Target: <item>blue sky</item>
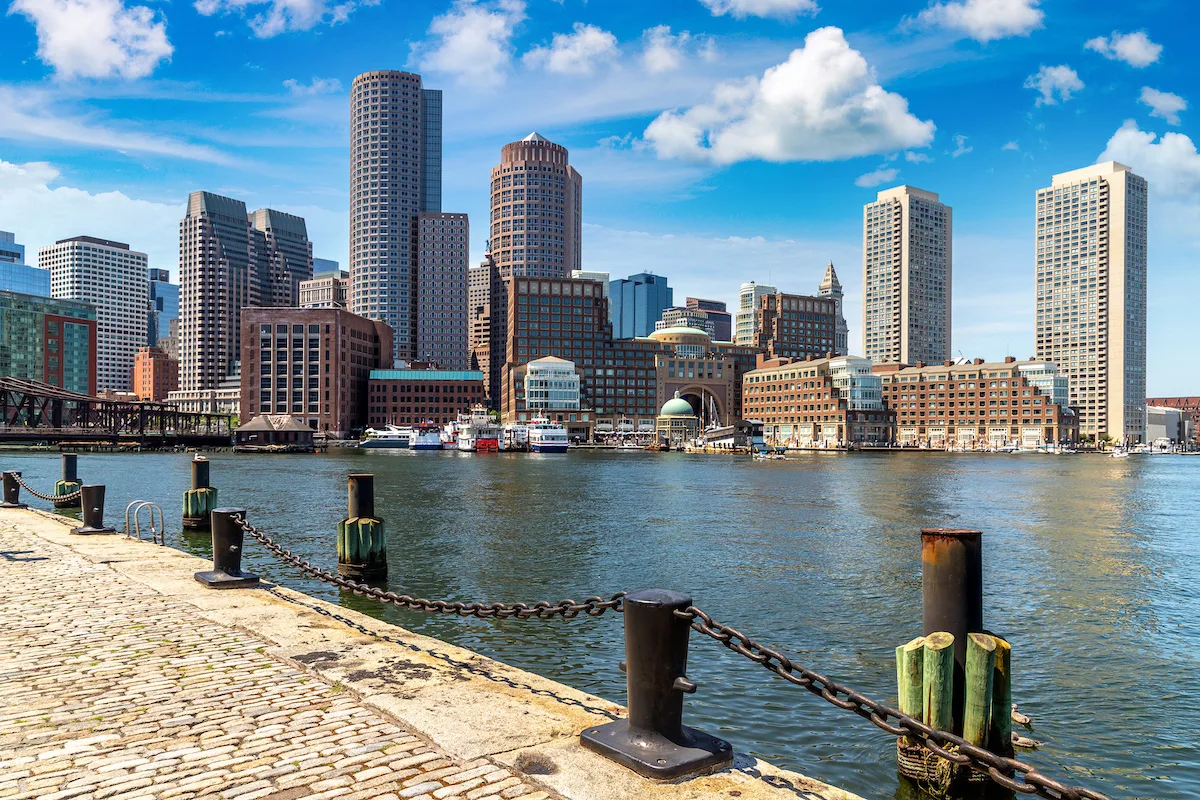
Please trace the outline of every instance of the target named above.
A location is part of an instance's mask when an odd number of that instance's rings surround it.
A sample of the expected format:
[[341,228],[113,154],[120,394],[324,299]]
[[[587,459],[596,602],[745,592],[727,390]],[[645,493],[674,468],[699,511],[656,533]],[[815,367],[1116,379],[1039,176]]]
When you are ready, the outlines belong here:
[[445,93],[444,209],[471,214],[473,260],[484,253],[489,171],[502,145],[535,130],[566,146],[584,178],[584,267],[621,275],[646,270],[668,275],[679,299],[691,293],[732,301],[742,280],[770,281],[786,291],[813,292],[832,259],[845,286],[852,344],[861,341],[861,206],[883,188],[905,182],[937,193],[955,209],[953,348],[969,358],[1033,354],[1033,193],[1056,173],[1110,158],[1127,163],[1150,181],[1149,393],[1200,394],[1200,357],[1195,346],[1200,244],[1200,124],[1192,105],[1200,59],[1193,42],[1198,12],[1178,0],[1082,3],[1075,0],[676,0],[647,3],[568,0],[408,0],[12,0],[0,25],[0,226],[32,250],[57,238],[85,234],[125,240],[174,273],[179,218],[188,192],[204,188],[306,216],[316,255],[347,263],[348,88],[355,74],[370,69],[411,69]]

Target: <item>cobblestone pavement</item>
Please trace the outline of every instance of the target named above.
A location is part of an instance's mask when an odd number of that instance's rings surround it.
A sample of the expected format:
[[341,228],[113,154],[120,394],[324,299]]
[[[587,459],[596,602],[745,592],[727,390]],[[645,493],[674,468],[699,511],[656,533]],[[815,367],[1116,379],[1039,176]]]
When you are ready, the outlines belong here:
[[232,800],[363,799],[516,798],[542,800],[550,796],[515,773],[488,760],[456,761],[343,690],[264,653],[265,643],[248,634],[201,618],[192,606],[166,598],[72,552],[0,522],[0,798],[52,800],[182,800],[207,796]]

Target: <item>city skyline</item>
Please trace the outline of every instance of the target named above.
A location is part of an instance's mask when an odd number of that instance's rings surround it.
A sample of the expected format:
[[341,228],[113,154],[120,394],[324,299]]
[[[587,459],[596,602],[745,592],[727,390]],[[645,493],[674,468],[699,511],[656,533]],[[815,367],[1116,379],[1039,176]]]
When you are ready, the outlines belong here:
[[[37,56],[37,31],[21,13],[0,22],[23,61],[5,65],[0,84],[12,111],[0,132],[0,225],[32,250],[78,231],[63,220],[86,212],[98,221],[88,232],[132,243],[178,279],[174,248],[182,198],[194,189],[210,189],[305,217],[316,254],[349,263],[346,186],[349,84],[358,71],[385,68],[416,70],[445,93],[444,205],[486,220],[486,177],[499,146],[536,131],[567,147],[587,182],[582,268],[621,276],[644,270],[667,275],[678,293],[718,298],[733,307],[738,284],[751,280],[806,294],[831,259],[840,267],[851,343],[861,341],[861,207],[881,189],[907,182],[935,192],[955,210],[953,355],[1024,358],[1034,354],[1034,192],[1056,174],[1085,166],[1104,156],[1124,162],[1150,182],[1148,391],[1152,394],[1188,393],[1197,357],[1182,344],[1188,319],[1186,294],[1167,289],[1185,283],[1194,256],[1198,182],[1189,112],[1166,95],[1184,91],[1192,58],[1181,35],[1161,16],[1125,21],[1116,8],[1077,13],[1050,3],[1012,2],[1037,12],[974,38],[946,24],[921,1],[891,12],[881,3],[776,19],[712,14],[697,1],[663,6],[660,22],[573,4],[421,3],[406,22],[383,6],[358,8],[342,25],[256,33],[235,15],[190,18],[192,8],[179,9],[162,31],[175,51],[129,72],[91,73]],[[802,75],[821,54],[836,55],[867,70],[824,99],[844,109],[865,85],[906,103],[903,113],[879,126],[859,154],[804,150],[805,138],[783,137],[787,153],[730,147],[737,126],[701,128],[709,148],[678,134],[702,116],[717,84],[751,77],[761,89],[771,75]],[[488,70],[462,71],[448,22],[467,27],[481,18],[508,20]],[[207,73],[200,68],[212,55],[252,42],[251,63]],[[383,60],[370,44],[385,35],[413,45]],[[77,126],[36,127],[37,119],[75,119],[88,114],[87,138]],[[820,202],[793,200],[796,183],[821,185]],[[487,228],[473,229],[470,263],[478,263]],[[237,145],[213,126],[218,106],[226,132],[238,131]],[[1000,288],[991,279],[997,272],[1012,277]]]

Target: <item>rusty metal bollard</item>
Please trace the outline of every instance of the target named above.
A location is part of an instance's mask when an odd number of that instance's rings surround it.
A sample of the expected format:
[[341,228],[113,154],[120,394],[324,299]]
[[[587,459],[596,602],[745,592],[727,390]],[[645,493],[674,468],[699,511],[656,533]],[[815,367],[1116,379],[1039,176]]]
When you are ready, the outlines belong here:
[[26,508],[28,505],[20,502],[20,485],[17,480],[21,474],[19,471],[4,471],[2,474],[3,488],[3,501],[0,505],[0,508]]
[[232,519],[235,514],[245,518],[246,509],[230,508],[222,508],[211,511],[211,523],[213,554],[213,570],[194,573],[195,579],[209,588],[216,589],[246,588],[255,586],[260,582],[257,575],[241,570],[241,563],[244,539],[244,533],[241,527]]
[[623,600],[625,628],[626,658],[621,667],[627,674],[628,718],[584,730],[580,737],[582,745],[646,777],[665,780],[714,771],[730,763],[733,758],[732,746],[727,742],[682,724],[683,693],[695,693],[697,686],[685,676],[690,626],[688,620],[675,616],[675,611],[688,608],[693,602],[689,595],[669,590],[647,589],[629,593]]
[[115,533],[115,529],[104,525],[105,485],[86,485],[81,487],[81,505],[83,526],[71,529],[70,533],[82,535]]
[[210,461],[203,456],[197,455],[191,463],[191,488],[185,491],[183,501],[182,527],[186,530],[195,531],[209,530],[212,511],[216,508],[217,498],[217,490],[210,485]]
[[961,732],[965,697],[968,633],[983,632],[982,613],[982,568],[981,531],[953,529],[923,529],[921,533],[922,547],[923,636],[944,630],[954,636],[954,686],[953,705],[954,732]]

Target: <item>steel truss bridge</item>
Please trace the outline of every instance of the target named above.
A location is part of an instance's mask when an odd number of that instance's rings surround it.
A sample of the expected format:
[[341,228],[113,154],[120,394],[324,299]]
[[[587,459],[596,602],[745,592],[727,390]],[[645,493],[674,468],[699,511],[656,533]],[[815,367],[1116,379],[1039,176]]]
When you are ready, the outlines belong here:
[[0,443],[64,443],[139,444],[154,446],[221,446],[230,444],[230,417],[222,414],[184,412],[162,403],[109,400],[71,391],[36,381],[0,376]]

